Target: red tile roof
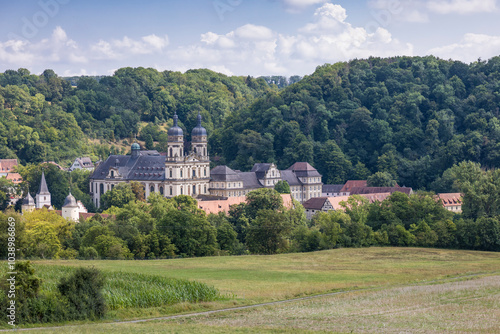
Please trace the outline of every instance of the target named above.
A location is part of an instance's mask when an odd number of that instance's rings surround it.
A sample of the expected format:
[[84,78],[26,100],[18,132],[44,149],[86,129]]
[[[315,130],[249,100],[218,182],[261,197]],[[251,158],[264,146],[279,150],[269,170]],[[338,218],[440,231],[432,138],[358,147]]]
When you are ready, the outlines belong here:
[[7,179],[12,181],[14,184],[18,184],[22,182],[23,181],[22,176],[18,173],[8,173],[6,177]]
[[0,159],[0,172],[8,172],[12,171],[13,167],[18,165],[18,163],[17,159]]
[[365,180],[348,180],[343,187],[340,192],[350,192],[353,187],[367,187],[367,181]]
[[[228,213],[231,205],[239,204],[246,202],[246,196],[239,197],[230,197],[226,199],[220,200],[210,200],[206,201],[198,200],[198,208],[204,210],[208,214],[212,213],[216,214],[223,211]],[[293,203],[292,198],[290,194],[281,194],[282,200],[283,198],[283,203],[284,207],[289,208],[293,208]]]
[[439,193],[441,194],[437,194],[438,198],[442,201],[444,207],[461,205],[462,203],[462,194],[458,193]]

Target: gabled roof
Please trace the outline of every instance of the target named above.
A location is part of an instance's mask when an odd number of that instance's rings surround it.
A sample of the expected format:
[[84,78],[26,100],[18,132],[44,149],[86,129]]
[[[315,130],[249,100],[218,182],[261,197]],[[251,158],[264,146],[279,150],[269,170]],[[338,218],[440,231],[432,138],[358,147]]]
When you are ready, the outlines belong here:
[[8,173],[6,177],[7,180],[11,180],[14,184],[18,184],[22,182],[22,176],[18,173]]
[[12,171],[13,167],[18,165],[18,163],[17,159],[0,159],[0,172],[7,172]]
[[75,159],[81,166],[85,168],[89,168],[94,167],[94,166],[90,158],[88,157],[80,157],[82,158],[77,158]]
[[321,176],[317,170],[308,163],[306,162],[297,162],[288,168],[288,170],[292,170],[298,177],[321,177]]
[[340,193],[344,185],[340,184],[334,185],[330,185],[324,184],[322,187],[322,192],[325,193]]
[[44,172],[42,170],[42,175],[39,190],[37,194],[44,195],[50,195],[45,178]]
[[317,198],[312,198],[308,200],[302,204],[305,209],[314,210],[321,210],[323,207],[326,201],[328,201],[328,197],[315,197]]
[[348,180],[344,185],[341,190],[341,192],[350,192],[353,187],[367,187],[367,181],[365,180]]
[[252,172],[256,173],[258,179],[262,179],[266,176],[265,175],[272,165],[272,163],[255,163],[251,171]]
[[438,198],[442,201],[444,207],[450,206],[454,206],[461,205],[462,203],[462,194],[460,193],[439,193],[441,194],[437,194]]
[[366,194],[362,194],[360,195],[368,199],[369,203],[380,202],[384,201],[386,198],[390,196],[390,193],[389,192],[385,193],[378,193]]
[[344,207],[340,205],[340,203],[348,200],[349,198],[349,196],[339,196],[335,197],[328,197],[328,199],[335,210],[342,210],[346,209]]

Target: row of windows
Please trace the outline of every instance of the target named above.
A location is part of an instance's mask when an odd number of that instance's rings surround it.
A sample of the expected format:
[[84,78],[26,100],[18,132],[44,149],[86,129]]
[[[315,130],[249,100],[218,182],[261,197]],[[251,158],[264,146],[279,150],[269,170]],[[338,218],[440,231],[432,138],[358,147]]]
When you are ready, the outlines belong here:
[[223,188],[221,189],[228,188],[240,188],[242,187],[242,183],[214,183],[214,188]]
[[[198,170],[194,169],[192,169],[192,178],[198,177],[201,177],[201,172],[199,167]],[[173,171],[171,167],[169,170],[169,177],[172,178],[173,176]],[[206,177],[207,175],[207,168],[203,168],[203,176]],[[183,178],[184,173],[183,172],[184,169],[180,169],[180,178]]]
[[[100,185],[99,183],[99,195],[103,195],[105,191],[107,191],[113,189],[115,185],[113,184],[109,184],[105,186],[102,182]],[[201,193],[200,192],[201,189],[199,184],[197,188],[196,185],[193,185],[192,188],[189,186],[185,186],[187,190],[188,195]],[[164,195],[164,189],[163,185],[158,187],[158,192],[162,195]],[[154,185],[150,185],[150,193],[152,193],[156,192],[155,186]],[[94,182],[94,192],[97,193],[98,191],[98,184]],[[173,188],[171,185],[169,188],[169,195],[173,196]],[[184,194],[184,186],[180,186],[180,195]],[[204,193],[207,193],[207,187],[205,184],[204,189]],[[142,189],[146,190],[144,185]]]

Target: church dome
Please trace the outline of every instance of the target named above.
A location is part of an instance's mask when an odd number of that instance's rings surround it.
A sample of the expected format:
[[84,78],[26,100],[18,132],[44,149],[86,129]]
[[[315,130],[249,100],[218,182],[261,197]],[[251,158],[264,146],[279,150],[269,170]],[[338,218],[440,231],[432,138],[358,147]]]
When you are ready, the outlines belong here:
[[174,122],[173,126],[168,130],[168,136],[183,136],[183,131],[178,125],[178,117],[176,113],[175,113],[173,118]]
[[192,137],[199,136],[207,136],[207,132],[206,130],[201,124],[202,117],[200,113],[199,113],[197,117],[197,125],[192,131]]
[[132,150],[140,150],[140,145],[137,143],[133,143],[131,147]]
[[77,201],[76,200],[74,196],[73,196],[70,192],[68,196],[67,196],[63,205],[63,207],[78,207]]

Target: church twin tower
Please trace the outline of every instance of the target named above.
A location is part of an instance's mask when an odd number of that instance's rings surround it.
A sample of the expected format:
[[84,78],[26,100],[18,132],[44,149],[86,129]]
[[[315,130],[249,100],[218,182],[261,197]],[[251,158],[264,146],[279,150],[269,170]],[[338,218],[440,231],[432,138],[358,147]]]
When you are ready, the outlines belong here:
[[191,137],[191,150],[189,154],[185,156],[183,131],[178,125],[178,117],[176,113],[173,118],[173,125],[168,131],[168,142],[167,155],[165,161],[165,179],[168,184],[167,189],[167,196],[186,195],[196,196],[197,195],[209,195],[210,167],[210,163],[207,146],[207,131],[201,124],[202,117],[198,113],[197,120],[197,126],[192,130]]

